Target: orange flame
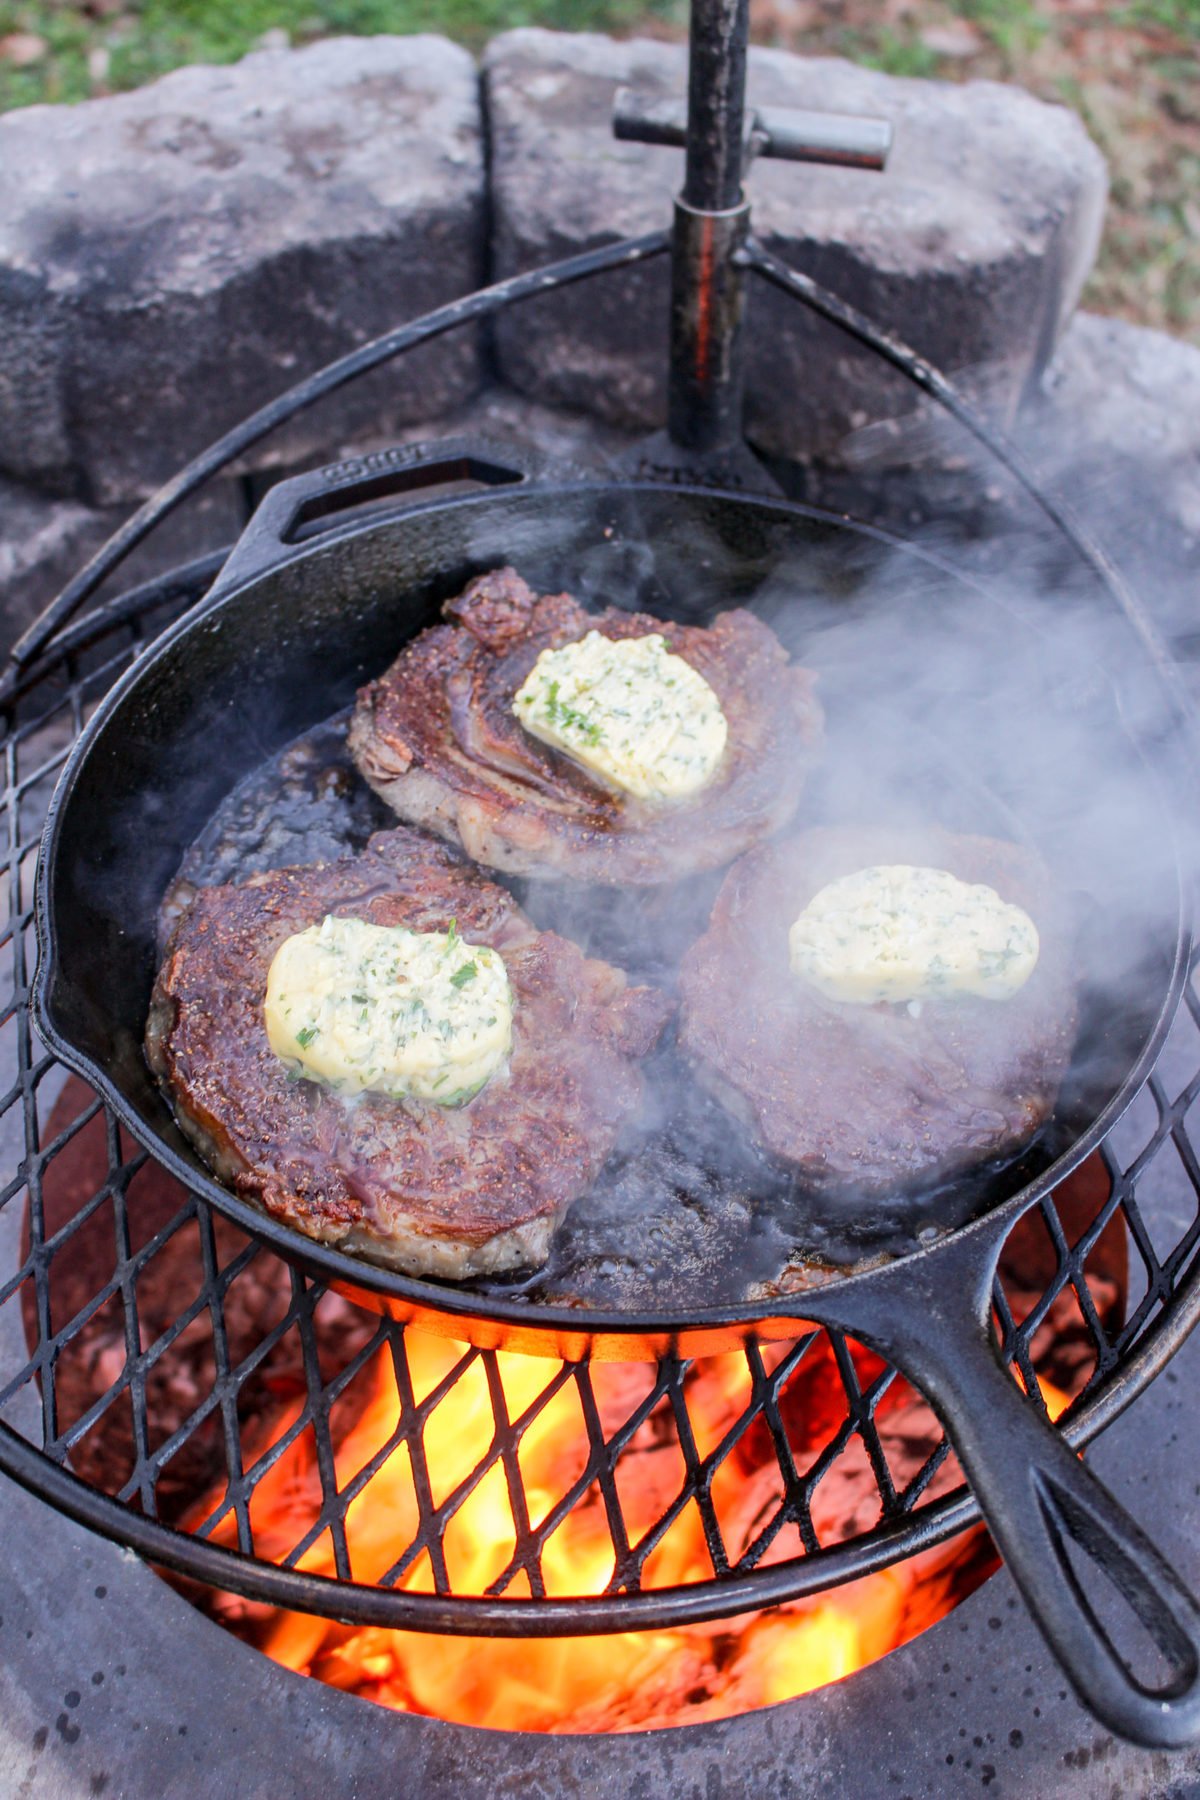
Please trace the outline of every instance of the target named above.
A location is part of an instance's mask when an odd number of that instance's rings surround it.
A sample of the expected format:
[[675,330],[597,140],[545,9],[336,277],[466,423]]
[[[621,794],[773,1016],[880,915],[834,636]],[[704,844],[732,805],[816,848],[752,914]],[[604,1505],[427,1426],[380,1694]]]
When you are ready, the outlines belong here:
[[[900,1644],[942,1616],[991,1566],[985,1540],[978,1532],[819,1598],[730,1622],[576,1639],[467,1639],[349,1626],[294,1612],[248,1610],[230,1595],[219,1606],[227,1621],[282,1665],[388,1706],[482,1726],[547,1731],[638,1728],[714,1718],[795,1697],[845,1676]],[[512,1567],[519,1536],[500,1459],[473,1488],[469,1481],[495,1435],[494,1399],[483,1358],[473,1359],[418,1427],[405,1416],[390,1357],[382,1350],[368,1367],[371,1397],[337,1442],[334,1465],[339,1493],[355,1490],[375,1458],[384,1458],[345,1509],[346,1544],[354,1579],[373,1584],[392,1572],[419,1532],[419,1481],[428,1479],[433,1506],[447,1511],[442,1538],[446,1582],[455,1594],[530,1595],[528,1575]],[[530,1526],[537,1529],[587,1466],[589,1447],[577,1386],[569,1378],[545,1399],[555,1366],[503,1352],[495,1360],[508,1419],[523,1422],[518,1455]],[[303,1431],[259,1481],[249,1505],[256,1552],[281,1562],[321,1515],[321,1481],[311,1429]],[[603,1498],[593,1486],[546,1540],[539,1565],[549,1596],[602,1594],[614,1575],[614,1549]],[[685,1488],[686,1466],[674,1433],[642,1425],[617,1465],[616,1485],[628,1540],[635,1546]],[[780,1482],[774,1447],[750,1433],[714,1473],[710,1495],[723,1532],[740,1555],[779,1506]],[[699,1456],[708,1455],[749,1401],[746,1359],[732,1354],[697,1363],[689,1376],[688,1407]],[[683,1506],[644,1564],[643,1587],[675,1586],[712,1578],[701,1514],[694,1500]],[[869,1492],[878,1515],[877,1490],[860,1442],[854,1438],[841,1476],[818,1485],[812,1514],[823,1543],[865,1528],[860,1504]],[[590,1371],[598,1406],[608,1425],[627,1417],[649,1392],[654,1372],[642,1365],[599,1365]],[[405,1340],[417,1406],[453,1373],[464,1347],[410,1332]],[[939,1435],[928,1408],[897,1383],[897,1433]],[[296,1562],[300,1569],[334,1575],[334,1549],[327,1529]],[[434,1591],[434,1572],[424,1549],[398,1575],[400,1589]],[[795,1556],[802,1547],[794,1526],[779,1531],[762,1562]],[[233,1515],[226,1515],[211,1533],[214,1543],[236,1543]],[[295,1428],[298,1404],[277,1421],[271,1444]],[[951,1459],[934,1484],[940,1493],[958,1480]]]

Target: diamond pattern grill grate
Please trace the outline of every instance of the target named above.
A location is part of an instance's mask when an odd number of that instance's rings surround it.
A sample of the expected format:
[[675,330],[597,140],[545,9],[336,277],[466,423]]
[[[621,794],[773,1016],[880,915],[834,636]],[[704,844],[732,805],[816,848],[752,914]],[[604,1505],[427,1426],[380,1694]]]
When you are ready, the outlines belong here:
[[[182,1572],[245,1594],[359,1621],[458,1631],[548,1632],[608,1629],[713,1617],[818,1590],[940,1541],[976,1516],[933,1415],[894,1370],[832,1329],[691,1363],[668,1357],[653,1365],[558,1364],[453,1345],[364,1313],[212,1215],[125,1138],[101,1101],[43,1050],[28,1012],[34,960],[33,883],[39,828],[56,778],[90,711],[123,668],[201,588],[180,576],[141,590],[75,626],[30,676],[4,718],[7,920],[0,951],[12,979],[0,1024],[0,1167],[11,1171],[0,1193],[0,1465],[91,1525]],[[1099,1154],[1013,1230],[995,1297],[997,1331],[1027,1390],[1046,1401],[1073,1399],[1072,1434],[1084,1440],[1150,1379],[1190,1315],[1200,1229],[1200,1163],[1191,1138],[1200,1091],[1200,1006],[1192,984],[1156,1073]],[[489,1496],[502,1521],[490,1563],[463,1549],[464,1510]],[[348,1532],[360,1500],[386,1492],[387,1542]]]

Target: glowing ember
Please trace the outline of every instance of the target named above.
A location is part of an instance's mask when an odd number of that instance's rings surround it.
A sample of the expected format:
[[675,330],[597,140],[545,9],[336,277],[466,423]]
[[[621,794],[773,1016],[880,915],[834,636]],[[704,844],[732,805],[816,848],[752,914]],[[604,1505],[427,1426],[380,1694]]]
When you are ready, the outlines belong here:
[[[715,1718],[789,1699],[850,1674],[933,1624],[994,1566],[986,1538],[978,1531],[812,1601],[709,1625],[567,1640],[464,1639],[343,1625],[307,1615],[262,1610],[222,1595],[217,1613],[273,1659],[295,1670],[391,1707],[483,1726],[549,1731],[630,1729]],[[434,1504],[451,1512],[444,1534],[445,1577],[455,1593],[530,1594],[502,1465],[498,1459],[473,1489],[463,1492],[494,1432],[485,1360],[475,1358],[410,1442],[396,1442],[403,1415],[391,1358],[381,1353],[372,1364],[372,1398],[342,1438],[335,1457],[338,1490],[353,1489],[375,1458],[392,1450],[346,1511],[346,1543],[355,1579],[376,1582],[410,1553],[420,1523],[411,1446],[428,1473]],[[496,1363],[509,1419],[526,1422],[518,1455],[534,1531],[586,1468],[589,1446],[575,1383],[566,1379],[545,1399],[555,1368],[538,1359],[500,1354]],[[300,1434],[258,1484],[249,1508],[258,1554],[282,1561],[320,1515],[321,1485],[311,1433]],[[752,1429],[714,1473],[710,1492],[730,1558],[743,1556],[776,1514],[783,1493],[777,1457]],[[538,1564],[545,1592],[551,1596],[601,1594],[614,1575],[614,1551],[602,1498],[593,1486],[547,1538]],[[637,1545],[684,1487],[685,1466],[677,1442],[655,1412],[636,1431],[618,1466],[618,1486],[628,1540]],[[822,1545],[852,1536],[877,1522],[879,1503],[875,1477],[861,1440],[854,1436],[814,1491],[811,1517]],[[750,1374],[740,1353],[695,1363],[684,1390],[701,1457],[718,1444],[750,1399]],[[941,1435],[931,1412],[902,1382],[896,1382],[876,1414],[880,1441],[900,1482],[919,1468]],[[712,1578],[699,1509],[691,1502],[679,1511],[647,1560],[644,1586],[674,1586]],[[803,1412],[819,1445],[840,1384],[822,1343],[786,1421],[801,1466]],[[590,1371],[606,1433],[628,1417],[649,1390],[654,1372],[641,1365],[606,1365]],[[407,1343],[417,1404],[451,1374],[465,1353],[463,1347],[413,1333]],[[398,1576],[401,1588],[431,1592],[436,1584],[426,1551],[420,1551]],[[759,1558],[759,1566],[801,1554],[799,1531],[785,1524]],[[326,1530],[297,1561],[302,1570],[334,1574],[333,1548]],[[930,1483],[930,1495],[949,1490],[960,1478],[951,1457]],[[237,1542],[231,1514],[211,1534],[215,1543]],[[293,1429],[299,1411],[290,1409],[270,1436],[274,1444]],[[863,1384],[882,1366],[856,1346]],[[1052,1411],[1066,1404],[1068,1396],[1052,1393]]]
[[[263,1253],[245,1262],[246,1240],[221,1216],[211,1222],[217,1266],[244,1265],[223,1290],[224,1356],[240,1372],[237,1398],[239,1463],[256,1485],[248,1507],[257,1556],[333,1575],[338,1565],[325,1520],[346,1509],[346,1558],[357,1581],[522,1599],[537,1588],[552,1597],[594,1594],[638,1580],[644,1589],[711,1580],[713,1569],[679,1430],[683,1416],[709,1480],[705,1499],[729,1563],[758,1568],[861,1537],[881,1522],[881,1479],[900,1493],[924,1477],[942,1433],[929,1407],[899,1378],[884,1386],[880,1360],[853,1344],[840,1362],[827,1335],[762,1352],[763,1369],[778,1376],[777,1417],[744,1420],[753,1385],[743,1354],[696,1361],[671,1399],[652,1365],[598,1365],[579,1371],[530,1357],[483,1355],[409,1329],[395,1345],[411,1388],[402,1399],[389,1349],[367,1356],[379,1321],[327,1291],[313,1309],[314,1344],[285,1322],[294,1291],[287,1265]],[[340,1625],[189,1587],[190,1597],[283,1664],[386,1705],[482,1725],[565,1731],[633,1729],[713,1719],[793,1697],[851,1673],[935,1623],[995,1565],[987,1539],[978,1532],[801,1603],[692,1628],[573,1640],[463,1640]],[[154,1489],[160,1518],[228,1545],[237,1541],[226,1492],[228,1446],[217,1388],[228,1380],[205,1309],[178,1331],[181,1306],[201,1291],[206,1266],[196,1224],[172,1227],[187,1196],[151,1161],[135,1173],[126,1199],[137,1246],[163,1237],[138,1279],[141,1340],[156,1347],[144,1377],[152,1441],[177,1441]],[[44,1232],[49,1239],[89,1207],[49,1267],[54,1316],[74,1318],[112,1268],[113,1218],[88,1202],[109,1175],[103,1115],[69,1133],[93,1099],[73,1078],[55,1103],[46,1138],[66,1137],[43,1179]],[[73,1471],[110,1495],[125,1493],[141,1459],[128,1406],[108,1404],[128,1358],[126,1305],[116,1291],[61,1348],[54,1381],[61,1431],[94,1417],[70,1452]],[[1060,1246],[1035,1209],[1016,1224],[1000,1269],[1010,1318],[1037,1321],[1027,1346],[1051,1415],[1056,1417],[1096,1370],[1096,1345],[1071,1284],[1060,1281]],[[1126,1315],[1126,1229],[1115,1215],[1092,1244],[1086,1272],[1089,1307],[1111,1332]],[[1107,1169],[1095,1155],[1054,1192],[1057,1221],[1071,1244],[1095,1223],[1111,1192]],[[337,1495],[325,1491],[304,1403],[320,1386],[333,1399],[329,1422]],[[875,1392],[873,1462],[848,1406],[847,1384]],[[514,1486],[527,1503],[515,1521],[495,1424],[508,1413]],[[921,1489],[919,1505],[958,1484],[957,1466],[946,1457]],[[618,1447],[606,1496],[591,1479],[599,1438]],[[812,1530],[806,1542],[782,1510],[801,1491],[808,1499]],[[22,1296],[31,1351],[40,1333],[29,1286]],[[782,1442],[795,1470],[789,1495],[779,1468]],[[630,1558],[616,1571],[610,1518]]]

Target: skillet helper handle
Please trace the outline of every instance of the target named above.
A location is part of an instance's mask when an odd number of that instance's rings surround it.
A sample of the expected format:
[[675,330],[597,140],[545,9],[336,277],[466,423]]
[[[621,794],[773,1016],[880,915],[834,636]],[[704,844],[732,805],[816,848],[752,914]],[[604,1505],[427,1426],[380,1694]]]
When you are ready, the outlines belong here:
[[480,438],[452,437],[427,443],[399,446],[356,457],[281,481],[266,493],[233,549],[204,601],[206,605],[278,564],[290,549],[307,545],[346,522],[346,514],[365,504],[408,496],[417,504],[428,489],[450,482],[469,483],[485,488],[520,485],[545,473],[545,462],[533,453],[490,444]]
[[[1152,1748],[1179,1748],[1200,1738],[1200,1607],[1170,1565],[1057,1430],[1051,1427],[998,1358],[987,1323],[976,1316],[973,1333],[957,1334],[953,1346],[906,1355],[901,1359],[941,1415],[994,1540],[1035,1621],[1084,1704],[1104,1723],[1127,1739]],[[1130,1672],[1089,1599],[1081,1569],[1086,1557],[1091,1591],[1105,1577],[1121,1593],[1171,1668],[1163,1687],[1152,1691]]]

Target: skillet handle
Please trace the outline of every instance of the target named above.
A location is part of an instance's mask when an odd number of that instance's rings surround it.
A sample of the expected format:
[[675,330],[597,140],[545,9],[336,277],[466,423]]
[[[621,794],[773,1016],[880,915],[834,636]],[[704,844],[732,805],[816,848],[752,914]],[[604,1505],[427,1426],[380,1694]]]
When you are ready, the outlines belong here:
[[[998,1240],[980,1266],[979,1250],[935,1259],[918,1273],[908,1262],[907,1281],[883,1283],[870,1305],[845,1327],[892,1359],[919,1385],[944,1423],[991,1534],[1035,1621],[1084,1705],[1115,1732],[1146,1747],[1174,1749],[1200,1738],[1200,1607],[1166,1560],[1020,1387],[1000,1359],[991,1332],[991,1295]],[[1099,1594],[1104,1577],[1122,1594],[1170,1666],[1164,1685],[1152,1691],[1130,1672],[1084,1590]]]
[[[1200,1737],[1200,1607],[1168,1563],[1115,1498],[1028,1399],[999,1361],[990,1343],[982,1338],[962,1347],[962,1361],[932,1400],[945,1414],[959,1458],[999,1550],[1037,1624],[1084,1704],[1116,1733],[1148,1747],[1178,1748]],[[1120,1592],[1171,1667],[1163,1686],[1154,1691],[1139,1681],[1125,1664],[1088,1597],[1104,1578]]]
[[394,447],[356,457],[281,481],[266,492],[205,599],[205,606],[281,562],[291,548],[302,546],[348,522],[346,515],[369,503],[411,495],[416,503],[427,490],[448,483],[466,483],[485,488],[523,484],[546,472],[545,462],[528,451],[496,446],[476,438],[452,437],[427,443]]

